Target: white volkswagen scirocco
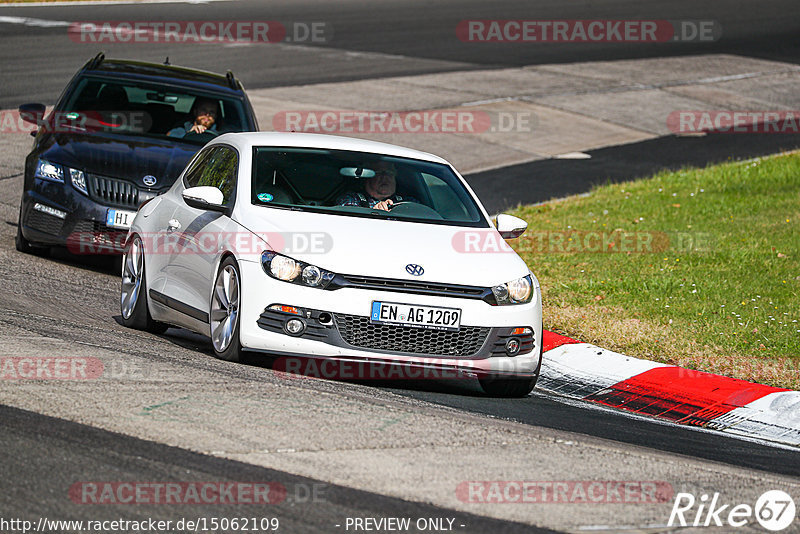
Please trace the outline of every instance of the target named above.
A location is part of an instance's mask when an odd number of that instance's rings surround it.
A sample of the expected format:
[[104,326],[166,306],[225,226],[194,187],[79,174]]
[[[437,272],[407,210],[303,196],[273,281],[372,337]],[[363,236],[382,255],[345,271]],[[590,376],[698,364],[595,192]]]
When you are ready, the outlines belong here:
[[125,325],[161,333],[171,324],[210,336],[217,357],[236,362],[245,351],[288,357],[332,359],[338,362],[383,362],[415,369],[448,369],[476,378],[488,395],[524,396],[534,389],[542,357],[541,292],[536,278],[522,259],[503,241],[523,234],[526,221],[502,213],[493,221],[463,178],[447,161],[431,154],[393,145],[336,136],[295,133],[235,133],[221,135],[198,152],[169,191],[141,205],[129,231],[122,270],[121,313]]

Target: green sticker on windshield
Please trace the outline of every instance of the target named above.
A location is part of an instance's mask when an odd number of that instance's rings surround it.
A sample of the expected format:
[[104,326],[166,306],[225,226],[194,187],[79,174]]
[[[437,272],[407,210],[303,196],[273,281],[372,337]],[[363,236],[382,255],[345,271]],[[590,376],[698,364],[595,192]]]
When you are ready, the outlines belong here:
[[80,117],[79,113],[75,112],[70,112],[65,114],[65,118],[69,120],[75,120],[79,118]]
[[257,195],[257,199],[263,202],[271,202],[274,198],[275,197],[271,194],[267,193],[260,193]]

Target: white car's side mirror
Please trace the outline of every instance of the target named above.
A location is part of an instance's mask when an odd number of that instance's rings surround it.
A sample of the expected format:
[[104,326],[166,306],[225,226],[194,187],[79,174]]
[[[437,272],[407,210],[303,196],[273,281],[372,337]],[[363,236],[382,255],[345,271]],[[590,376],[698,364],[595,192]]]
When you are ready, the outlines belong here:
[[227,207],[223,206],[224,196],[221,190],[215,187],[209,186],[199,186],[185,189],[182,194],[183,199],[188,205],[197,209],[216,211],[225,211]]
[[528,223],[524,220],[514,216],[506,214],[499,214],[496,218],[496,227],[501,236],[505,239],[517,238],[524,233],[527,228]]

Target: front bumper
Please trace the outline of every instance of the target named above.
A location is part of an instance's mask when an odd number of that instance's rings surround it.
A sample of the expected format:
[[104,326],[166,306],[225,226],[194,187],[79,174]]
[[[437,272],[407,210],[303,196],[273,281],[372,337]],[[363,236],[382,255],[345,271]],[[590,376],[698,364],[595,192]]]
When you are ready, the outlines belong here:
[[73,254],[122,254],[127,229],[113,228],[106,225],[106,217],[110,207],[121,210],[135,212],[136,206],[122,207],[114,207],[103,204],[77,191],[68,183],[55,182],[42,179],[32,179],[32,187],[23,191],[20,212],[20,219],[22,235],[33,244],[49,246],[66,246]]
[[[243,288],[241,307],[240,337],[243,348],[275,354],[338,359],[353,361],[373,361],[449,369],[469,370],[477,374],[507,375],[517,377],[531,377],[537,374],[540,365],[542,332],[540,289],[536,288],[535,300],[528,304],[513,306],[493,306],[481,300],[383,291],[345,288],[333,291],[316,289],[278,281],[266,276],[258,262],[240,261]],[[409,327],[370,324],[368,313],[374,300],[458,308],[462,310],[461,329],[457,332],[418,329]],[[284,329],[285,321],[294,316],[306,325],[302,335],[291,335]],[[273,303],[299,308],[300,316],[265,309]],[[520,350],[511,357],[506,350],[506,342],[515,337],[520,343]],[[533,333],[526,335],[514,335],[513,330],[527,326]]]

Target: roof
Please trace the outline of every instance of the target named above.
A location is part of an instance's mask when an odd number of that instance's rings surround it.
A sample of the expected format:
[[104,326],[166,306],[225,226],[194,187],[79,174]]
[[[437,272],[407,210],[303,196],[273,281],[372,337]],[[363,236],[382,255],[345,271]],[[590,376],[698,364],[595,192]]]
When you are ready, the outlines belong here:
[[328,149],[372,153],[433,162],[449,165],[447,161],[439,156],[409,148],[391,144],[356,138],[333,135],[306,133],[284,132],[244,132],[240,133],[227,133],[216,138],[212,143],[227,143],[242,148],[256,146],[298,147]]

